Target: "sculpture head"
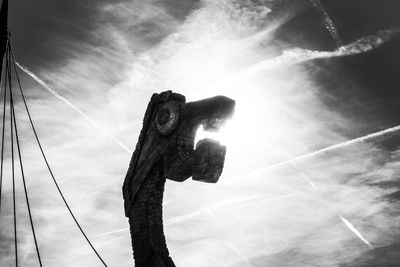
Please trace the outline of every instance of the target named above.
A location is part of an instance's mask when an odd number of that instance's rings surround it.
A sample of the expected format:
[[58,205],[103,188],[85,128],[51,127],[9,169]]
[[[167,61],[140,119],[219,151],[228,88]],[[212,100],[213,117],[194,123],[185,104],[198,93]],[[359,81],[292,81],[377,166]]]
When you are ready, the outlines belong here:
[[218,96],[198,101],[186,103],[185,96],[167,91],[160,94],[153,95],[146,111],[142,129],[125,180],[123,188],[126,215],[128,215],[130,207],[148,174],[156,166],[161,168],[164,178],[182,182],[192,176],[194,180],[213,183],[217,182],[222,172],[225,158],[226,147],[211,139],[204,139],[195,144],[195,136],[198,128],[202,125],[205,131],[217,131],[227,119],[231,117],[234,111],[235,101],[223,96]]

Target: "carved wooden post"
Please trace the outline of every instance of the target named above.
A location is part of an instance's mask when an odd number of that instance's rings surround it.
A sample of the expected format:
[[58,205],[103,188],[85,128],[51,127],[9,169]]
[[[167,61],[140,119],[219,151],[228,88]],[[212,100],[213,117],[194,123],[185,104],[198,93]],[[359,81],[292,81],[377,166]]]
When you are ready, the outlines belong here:
[[213,183],[217,182],[222,172],[225,156],[226,148],[215,141],[208,139],[200,140],[195,146],[194,142],[196,131],[201,124],[205,130],[217,130],[224,120],[232,116],[235,104],[233,100],[223,96],[218,96],[194,102],[185,103],[185,96],[167,91],[160,94],[153,95],[146,111],[141,132],[127,172],[123,187],[123,193],[125,209],[125,214],[129,219],[133,250],[136,267],[164,267],[175,266],[169,255],[163,230],[162,213],[162,204],[165,179],[169,179],[181,182],[191,177],[195,180]]

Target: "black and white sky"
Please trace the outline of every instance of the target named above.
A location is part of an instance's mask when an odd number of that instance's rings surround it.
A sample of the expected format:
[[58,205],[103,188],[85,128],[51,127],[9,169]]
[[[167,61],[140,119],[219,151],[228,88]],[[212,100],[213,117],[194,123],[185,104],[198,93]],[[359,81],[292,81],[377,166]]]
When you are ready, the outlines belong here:
[[[171,255],[178,266],[202,267],[255,266],[398,266],[400,241],[399,217],[400,213],[400,137],[396,131],[274,167],[269,166],[334,145],[400,125],[400,2],[396,0],[142,0],[95,0],[91,1],[9,0],[9,23],[15,57],[21,67],[20,75],[38,132],[63,191],[87,233],[109,266],[133,266],[128,221],[124,216],[121,185],[142,124],[144,112],[152,93],[170,90],[184,94],[189,101],[222,94],[237,101],[236,115],[220,135],[212,135],[228,146],[224,173],[216,185],[207,185],[192,181],[181,183],[167,181],[164,211],[165,230]],[[22,108],[18,101],[16,114],[20,122],[23,154],[39,245],[45,266],[101,266],[83,239],[63,205],[41,159]],[[12,200],[10,175],[4,178],[2,213],[0,219],[0,266],[13,266]],[[17,182],[21,266],[36,266],[37,262],[25,207],[21,182]],[[197,139],[210,135],[200,130]]]

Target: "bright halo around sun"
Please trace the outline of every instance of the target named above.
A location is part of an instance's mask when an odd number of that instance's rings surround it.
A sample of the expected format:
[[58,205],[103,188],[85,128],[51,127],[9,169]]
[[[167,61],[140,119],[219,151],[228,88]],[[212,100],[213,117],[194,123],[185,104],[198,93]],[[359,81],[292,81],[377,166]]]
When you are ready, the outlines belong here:
[[271,109],[266,105],[262,105],[250,97],[246,99],[243,94],[240,98],[228,94],[224,94],[236,101],[235,111],[233,117],[225,122],[218,131],[205,131],[202,125],[199,127],[195,139],[195,145],[200,139],[208,138],[216,140],[221,144],[227,146],[227,151],[223,176],[230,176],[248,172],[252,168],[268,164],[269,159],[272,163],[271,157],[273,157],[272,148],[279,144],[275,141],[283,136],[284,126],[279,124],[282,122],[271,104]]
[[276,60],[265,51],[249,50],[247,45],[248,39],[244,39],[242,45],[233,46],[228,42],[217,42],[207,46],[197,42],[196,52],[184,50],[175,64],[180,65],[180,71],[169,77],[167,85],[171,88],[183,88],[182,92],[187,98],[188,102],[221,95],[231,98],[236,102],[234,115],[216,132],[209,132],[199,127],[195,141],[207,138],[214,139],[227,146],[227,150],[224,168],[222,175],[226,177],[242,175],[304,153],[310,150],[309,144],[313,145],[321,139],[314,137],[316,133],[320,134],[320,126],[325,123],[323,113],[316,114],[315,110],[321,110],[319,103],[313,91],[315,87],[299,67],[282,66],[281,61]]

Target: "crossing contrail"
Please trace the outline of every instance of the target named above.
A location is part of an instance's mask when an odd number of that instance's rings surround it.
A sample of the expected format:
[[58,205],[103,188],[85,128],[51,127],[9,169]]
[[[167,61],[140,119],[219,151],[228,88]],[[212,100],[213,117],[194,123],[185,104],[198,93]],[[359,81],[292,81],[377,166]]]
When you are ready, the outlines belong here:
[[[359,230],[344,217],[340,215],[337,216],[340,218],[347,228],[349,228],[355,235],[372,249],[373,249],[373,247],[367,239],[363,236]],[[292,163],[291,162],[292,167],[297,170],[300,174],[311,186],[315,191],[319,191],[318,187],[312,182],[310,178],[295,165]]]
[[132,154],[132,150],[130,149],[102,126],[90,117],[79,108],[67,99],[54,90],[45,82],[27,68],[16,62],[16,65],[24,72],[32,78],[41,85],[49,92],[69,106],[82,117],[95,127],[103,134],[108,137],[121,147],[123,149],[130,154]]
[[328,14],[327,11],[323,5],[320,0],[310,0],[310,1],[315,8],[321,13],[323,21],[325,27],[328,31],[335,42],[338,48],[342,46],[342,42],[337,30],[332,20]]
[[362,234],[345,218],[343,216],[339,215],[339,217],[348,228],[360,239],[368,246],[372,249],[374,248],[368,240],[364,238]]
[[316,191],[318,191],[318,187],[314,184],[310,178],[293,163],[290,163],[291,166],[303,177],[312,188]]

